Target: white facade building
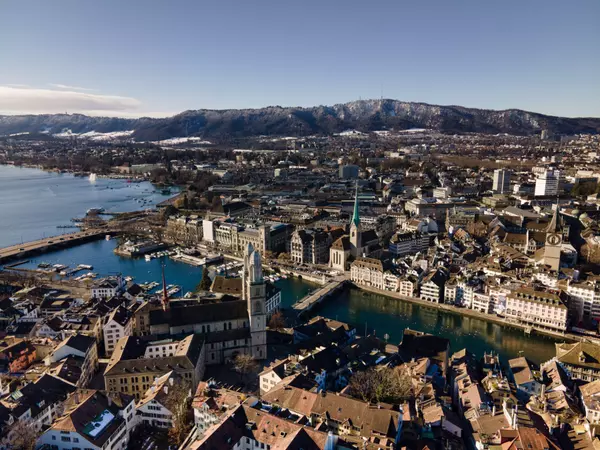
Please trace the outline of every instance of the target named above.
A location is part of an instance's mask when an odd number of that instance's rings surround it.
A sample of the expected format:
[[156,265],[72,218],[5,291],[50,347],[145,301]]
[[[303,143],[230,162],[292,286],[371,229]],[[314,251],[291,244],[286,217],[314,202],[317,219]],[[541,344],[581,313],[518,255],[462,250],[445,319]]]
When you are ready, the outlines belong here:
[[38,447],[45,445],[54,450],[71,450],[75,448],[95,450],[121,450],[126,448],[129,441],[131,431],[138,424],[133,397],[116,393],[110,394],[100,391],[88,390],[74,392],[65,403],[66,415],[56,421],[40,437],[37,442]]
[[133,321],[131,312],[122,306],[118,306],[109,316],[106,323],[103,327],[104,343],[106,355],[111,355],[119,339],[125,336],[131,336],[133,333]]
[[577,322],[585,318],[593,317],[592,318],[600,317],[600,287],[595,280],[591,282],[569,283],[567,291],[570,297],[569,305],[570,305],[572,316]]
[[506,169],[495,169],[493,177],[493,192],[501,194],[507,193],[510,191],[510,187],[511,171]]
[[546,170],[538,176],[536,180],[535,187],[535,196],[554,196],[558,194],[559,190],[560,172],[556,170]]
[[[171,371],[162,376],[155,379],[152,385],[146,392],[144,396],[136,406],[136,412],[141,422],[146,425],[159,428],[166,429],[173,427],[173,410],[177,406],[175,402],[179,400],[173,394],[175,386],[180,387],[184,381],[180,375],[173,371]],[[187,398],[191,397],[191,390],[188,384]]]
[[513,291],[507,296],[506,313],[507,319],[520,323],[532,326],[551,329],[557,331],[566,331],[567,325],[567,308],[558,296],[552,293],[537,291],[525,288],[521,288]]

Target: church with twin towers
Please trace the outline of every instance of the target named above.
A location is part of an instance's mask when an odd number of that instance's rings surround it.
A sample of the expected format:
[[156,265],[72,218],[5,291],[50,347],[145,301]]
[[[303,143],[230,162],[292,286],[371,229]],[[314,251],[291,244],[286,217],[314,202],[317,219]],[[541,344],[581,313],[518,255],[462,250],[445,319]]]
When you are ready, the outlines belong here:
[[202,303],[186,301],[170,301],[167,297],[163,308],[152,307],[148,302],[136,311],[136,324],[148,324],[142,328],[136,326],[135,336],[152,336],[158,339],[186,336],[192,333],[203,335],[206,365],[222,364],[233,360],[239,354],[250,354],[257,360],[267,359],[267,342],[266,329],[268,317],[267,302],[267,285],[263,275],[261,255],[250,243],[245,249],[243,274],[239,290],[241,298],[211,303]]

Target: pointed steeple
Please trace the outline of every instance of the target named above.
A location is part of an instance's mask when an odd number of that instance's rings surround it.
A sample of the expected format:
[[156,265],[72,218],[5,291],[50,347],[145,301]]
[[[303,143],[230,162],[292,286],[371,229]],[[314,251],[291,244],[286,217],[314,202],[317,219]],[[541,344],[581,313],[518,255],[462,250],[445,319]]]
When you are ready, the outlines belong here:
[[162,293],[163,295],[162,299],[162,303],[163,311],[167,310],[169,306],[169,299],[166,282],[164,270],[166,265],[162,264],[161,266],[162,270]]
[[559,208],[558,199],[557,201],[552,218],[546,230],[549,233],[555,233],[560,231],[559,212]]
[[355,201],[354,205],[353,216],[351,224],[358,228],[359,224],[360,224],[359,209],[358,188],[358,182],[356,182]]

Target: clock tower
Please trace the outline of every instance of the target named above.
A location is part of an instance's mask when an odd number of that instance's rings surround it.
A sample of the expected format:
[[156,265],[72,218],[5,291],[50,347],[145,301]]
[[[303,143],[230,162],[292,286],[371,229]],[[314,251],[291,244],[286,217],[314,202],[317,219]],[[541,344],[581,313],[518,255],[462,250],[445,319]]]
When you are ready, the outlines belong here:
[[562,231],[560,228],[559,220],[558,204],[557,204],[551,221],[546,231],[546,235],[544,251],[544,264],[550,266],[551,270],[558,271],[560,267],[561,249],[563,240]]

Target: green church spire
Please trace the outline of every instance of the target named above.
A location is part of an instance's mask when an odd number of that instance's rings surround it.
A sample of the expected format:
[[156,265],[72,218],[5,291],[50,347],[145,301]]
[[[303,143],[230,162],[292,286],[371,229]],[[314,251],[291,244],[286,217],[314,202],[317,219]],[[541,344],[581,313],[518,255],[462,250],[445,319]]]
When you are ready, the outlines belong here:
[[358,228],[360,223],[359,210],[358,188],[358,182],[356,182],[356,186],[355,199],[354,207],[353,216],[351,224],[355,224],[353,225]]

